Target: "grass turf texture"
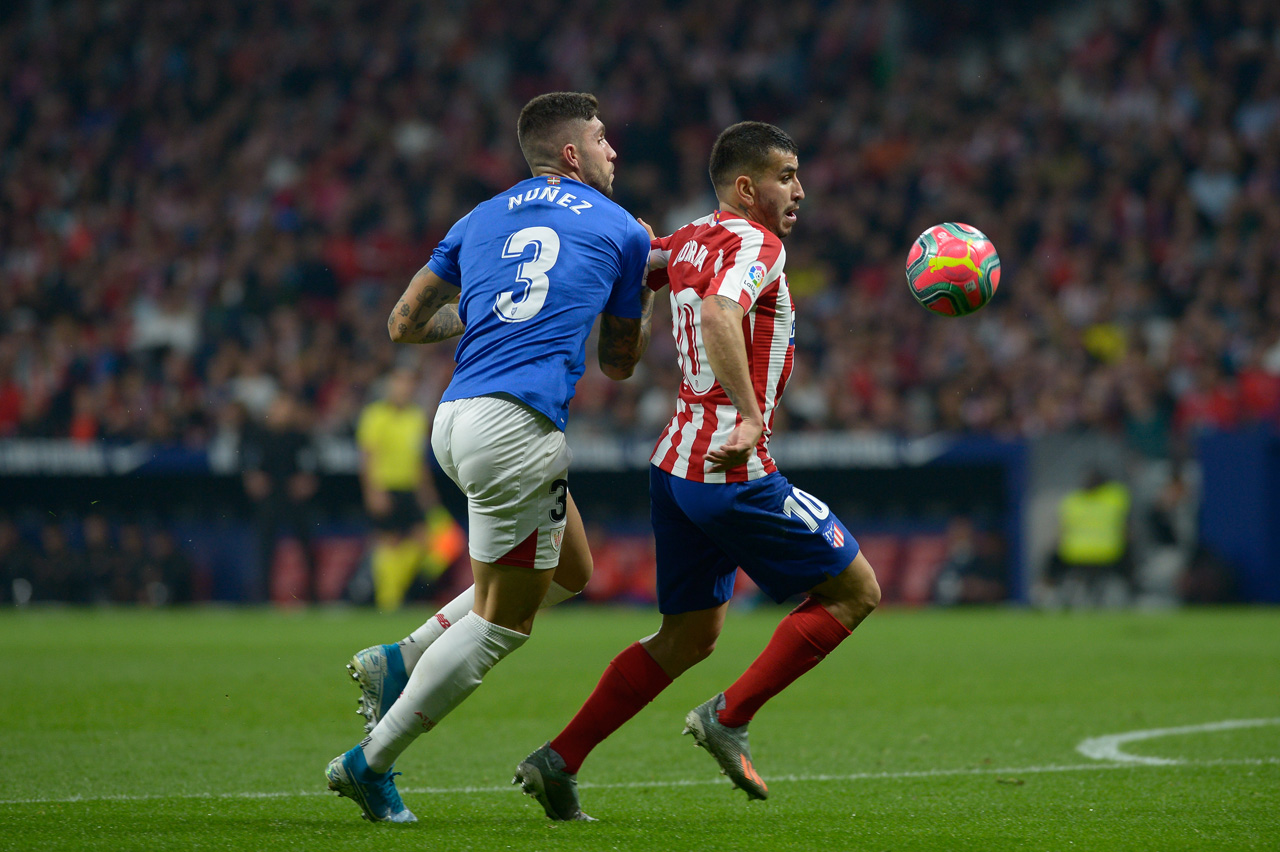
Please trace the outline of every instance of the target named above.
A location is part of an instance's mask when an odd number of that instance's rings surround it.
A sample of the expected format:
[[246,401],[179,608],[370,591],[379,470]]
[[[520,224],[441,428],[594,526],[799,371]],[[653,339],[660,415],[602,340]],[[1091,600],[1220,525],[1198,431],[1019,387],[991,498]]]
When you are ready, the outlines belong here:
[[1121,732],[1280,716],[1280,610],[1249,610],[1051,615],[1014,611],[888,611],[875,614],[836,654],[761,710],[752,727],[754,757],[772,792],[767,803],[751,803],[717,776],[713,761],[679,735],[686,710],[727,686],[765,644],[783,609],[732,614],[715,656],[683,677],[589,757],[580,777],[584,807],[600,823],[551,824],[536,804],[508,785],[517,760],[561,729],[615,653],[658,625],[653,612],[568,606],[542,614],[531,643],[491,673],[482,690],[401,757],[399,785],[421,822],[407,827],[363,823],[354,804],[324,792],[324,764],[359,739],[356,693],[342,668],[351,653],[372,642],[397,639],[430,613],[199,611],[184,612],[34,611],[0,616],[0,755],[0,850],[465,850],[1097,850],[1275,850],[1280,847],[1280,725],[1171,736],[1126,744],[1129,754],[1187,759],[1177,766],[1120,766],[1092,761],[1074,750],[1082,739]]

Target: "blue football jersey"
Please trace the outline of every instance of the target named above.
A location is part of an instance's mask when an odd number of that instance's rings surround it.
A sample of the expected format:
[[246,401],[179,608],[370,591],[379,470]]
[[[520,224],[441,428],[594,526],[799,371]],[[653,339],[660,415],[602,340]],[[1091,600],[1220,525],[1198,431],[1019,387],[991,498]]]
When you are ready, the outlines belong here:
[[527,180],[481,204],[456,223],[436,249],[427,265],[437,276],[461,288],[458,312],[466,327],[456,350],[456,369],[441,401],[501,393],[509,394],[548,417],[562,431],[566,426],[569,401],[585,368],[585,343],[599,312],[625,318],[640,317],[640,297],[650,244],[646,231],[624,209],[590,186],[562,176],[539,176]]

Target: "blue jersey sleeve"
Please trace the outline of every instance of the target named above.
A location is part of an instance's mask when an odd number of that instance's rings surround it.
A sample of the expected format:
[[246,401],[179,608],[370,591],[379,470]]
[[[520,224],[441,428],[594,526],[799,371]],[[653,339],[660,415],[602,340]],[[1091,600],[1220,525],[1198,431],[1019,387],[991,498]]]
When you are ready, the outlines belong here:
[[621,253],[621,272],[603,309],[604,313],[623,318],[639,318],[641,314],[640,290],[643,286],[650,248],[650,241],[647,233],[640,224],[628,216],[622,240]]
[[456,286],[461,286],[461,276],[459,255],[463,237],[472,214],[468,214],[456,222],[436,248],[427,264],[428,268],[443,280]]

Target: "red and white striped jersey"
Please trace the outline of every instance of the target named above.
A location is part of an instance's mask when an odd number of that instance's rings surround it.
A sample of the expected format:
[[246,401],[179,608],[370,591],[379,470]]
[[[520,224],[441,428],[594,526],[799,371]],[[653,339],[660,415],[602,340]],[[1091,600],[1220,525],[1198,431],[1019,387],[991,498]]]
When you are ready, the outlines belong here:
[[[659,438],[650,462],[671,474],[688,480],[714,483],[752,481],[777,471],[767,449],[775,410],[792,369],[794,342],[794,312],[784,268],[785,252],[779,238],[761,226],[735,214],[719,211],[652,242],[648,286],[656,290],[669,281],[674,335],[683,377],[674,415]],[[723,444],[741,418],[710,367],[701,331],[701,304],[711,294],[735,300],[747,311],[742,322],[749,366],[765,427],[755,453],[744,466],[725,472],[711,472],[705,454]]]

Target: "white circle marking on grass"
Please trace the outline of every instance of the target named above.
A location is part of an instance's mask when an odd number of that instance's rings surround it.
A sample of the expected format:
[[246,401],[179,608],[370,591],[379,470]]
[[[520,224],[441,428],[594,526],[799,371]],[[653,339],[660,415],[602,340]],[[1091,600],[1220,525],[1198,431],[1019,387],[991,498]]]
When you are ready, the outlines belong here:
[[1189,762],[1183,759],[1134,755],[1125,752],[1121,747],[1128,743],[1171,736],[1220,731],[1280,724],[1280,718],[1263,719],[1225,720],[1219,722],[1177,727],[1140,730],[1086,739],[1077,745],[1077,751],[1087,757],[1101,761],[1152,766],[1169,766],[1182,765]]

